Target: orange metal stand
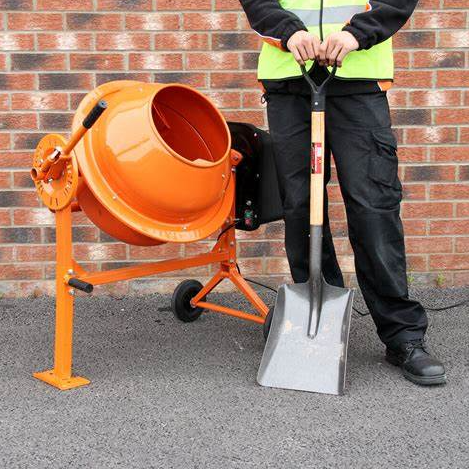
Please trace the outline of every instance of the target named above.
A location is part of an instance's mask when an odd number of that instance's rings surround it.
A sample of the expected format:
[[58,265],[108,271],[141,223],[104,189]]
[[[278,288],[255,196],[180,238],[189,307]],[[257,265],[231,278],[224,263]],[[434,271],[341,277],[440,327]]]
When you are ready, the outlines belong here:
[[[64,208],[55,212],[56,222],[56,312],[54,366],[52,370],[34,373],[35,377],[61,390],[66,390],[91,383],[88,379],[72,375],[72,353],[74,298],[75,290],[67,284],[71,278],[98,285],[124,280],[214,263],[220,263],[219,269],[213,277],[191,301],[192,307],[198,307],[263,324],[269,309],[262,300],[237,270],[235,229],[232,225],[235,218],[235,205],[234,200],[229,217],[225,222],[224,231],[210,252],[186,258],[177,258],[102,272],[88,273],[72,258],[72,211],[80,211],[79,205],[71,203]],[[200,300],[213,290],[224,279],[230,280],[250,302],[257,311],[258,315]]]

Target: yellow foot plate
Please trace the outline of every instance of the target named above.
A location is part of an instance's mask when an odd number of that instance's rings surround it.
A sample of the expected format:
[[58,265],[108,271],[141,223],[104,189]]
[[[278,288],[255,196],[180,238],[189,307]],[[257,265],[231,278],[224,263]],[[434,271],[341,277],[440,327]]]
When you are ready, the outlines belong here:
[[61,390],[66,390],[86,385],[87,385],[91,382],[87,379],[82,377],[77,376],[73,376],[69,378],[59,378],[54,372],[54,370],[48,370],[48,371],[33,373],[33,376],[38,379]]

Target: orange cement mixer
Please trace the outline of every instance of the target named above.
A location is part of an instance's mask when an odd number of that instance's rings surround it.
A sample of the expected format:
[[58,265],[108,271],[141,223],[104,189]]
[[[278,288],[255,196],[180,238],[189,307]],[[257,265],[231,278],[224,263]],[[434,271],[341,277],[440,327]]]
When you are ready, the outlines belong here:
[[[76,110],[70,141],[57,134],[46,135],[39,143],[35,152],[31,174],[42,203],[56,214],[56,323],[54,368],[34,376],[63,390],[90,383],[87,379],[72,375],[73,300],[76,289],[89,293],[98,285],[218,262],[220,268],[205,286],[196,280],[185,280],[174,291],[171,308],[178,318],[186,322],[195,321],[205,309],[220,312],[263,324],[268,311],[267,307],[240,274],[236,260],[235,219],[235,170],[243,156],[232,149],[229,129],[222,115],[210,101],[196,90],[181,84],[155,84],[132,81],[115,81],[100,86],[86,96]],[[201,240],[220,230],[216,243],[209,252],[190,257],[171,259],[102,272],[87,272],[74,260],[72,252],[72,212],[82,211],[102,230],[116,239],[129,244],[149,246],[170,242],[185,243]],[[237,310],[206,301],[206,295],[225,278],[230,279],[254,306],[255,314]]]

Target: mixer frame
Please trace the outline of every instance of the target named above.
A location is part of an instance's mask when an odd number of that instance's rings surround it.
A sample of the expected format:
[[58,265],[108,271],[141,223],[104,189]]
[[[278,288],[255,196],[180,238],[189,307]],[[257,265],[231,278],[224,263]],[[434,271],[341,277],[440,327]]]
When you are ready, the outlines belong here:
[[[72,374],[73,331],[74,301],[76,289],[90,293],[96,285],[101,285],[209,264],[219,263],[218,271],[191,300],[191,306],[225,314],[260,324],[264,323],[269,310],[267,306],[243,277],[237,267],[236,235],[234,223],[235,217],[235,197],[233,201],[229,216],[222,227],[220,237],[209,252],[190,257],[169,259],[106,271],[88,272],[73,258],[72,213],[82,211],[75,199],[78,184],[70,184],[66,194],[67,200],[61,199],[63,207],[55,210],[53,204],[48,202],[55,199],[53,195],[54,187],[62,188],[64,184],[63,178],[70,178],[70,173],[64,165],[64,161],[70,161],[74,169],[77,167],[76,158],[72,150],[76,143],[105,109],[105,104],[101,103],[102,109],[95,108],[90,114],[95,113],[92,119],[72,136],[69,144],[64,147],[66,151],[59,148],[42,148],[41,158],[36,158],[31,174],[44,203],[55,213],[56,235],[56,299],[54,365],[50,370],[34,373],[33,376],[61,390],[66,390],[89,384],[89,379]],[[249,301],[258,314],[249,313],[203,300],[224,278],[230,280]],[[232,166],[232,177],[236,177],[235,167],[243,159],[241,154],[233,150],[230,155]],[[52,196],[44,197],[46,185]],[[57,141],[57,135],[47,141]]]

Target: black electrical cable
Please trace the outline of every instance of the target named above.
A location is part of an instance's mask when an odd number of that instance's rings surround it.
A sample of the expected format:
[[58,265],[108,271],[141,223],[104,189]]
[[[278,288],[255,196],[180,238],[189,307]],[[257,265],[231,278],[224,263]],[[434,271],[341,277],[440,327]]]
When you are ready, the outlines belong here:
[[236,219],[236,217],[234,223],[231,224],[226,227],[220,231],[219,236],[218,234],[217,241],[218,241],[223,234],[237,224],[242,219]]
[[[428,307],[424,306],[424,309],[431,311],[443,311],[455,308],[460,306],[469,305],[469,299],[468,299],[461,302],[437,308]],[[264,284],[245,277],[245,280],[249,282],[263,287],[277,293],[276,289]],[[370,313],[361,311],[355,307],[353,307],[353,310],[362,317],[370,315]],[[241,273],[238,263],[236,265],[239,273]]]

